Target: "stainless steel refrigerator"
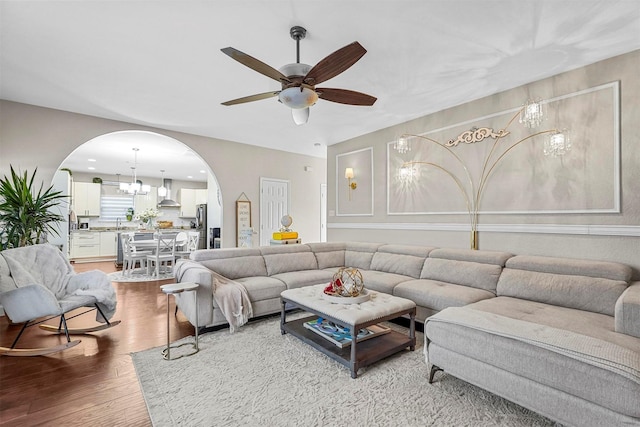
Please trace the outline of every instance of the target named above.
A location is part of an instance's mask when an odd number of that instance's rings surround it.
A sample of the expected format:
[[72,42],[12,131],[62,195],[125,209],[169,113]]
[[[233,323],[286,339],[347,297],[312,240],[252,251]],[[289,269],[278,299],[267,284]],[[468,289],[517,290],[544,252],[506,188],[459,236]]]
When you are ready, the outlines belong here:
[[196,207],[196,229],[199,233],[199,238],[198,249],[207,249],[207,204],[198,204]]

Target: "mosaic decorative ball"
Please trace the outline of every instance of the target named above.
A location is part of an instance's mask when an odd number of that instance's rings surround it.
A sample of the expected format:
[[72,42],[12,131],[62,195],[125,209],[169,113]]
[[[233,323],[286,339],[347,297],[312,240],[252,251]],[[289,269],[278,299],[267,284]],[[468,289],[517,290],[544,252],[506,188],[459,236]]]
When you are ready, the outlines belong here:
[[333,279],[331,284],[333,288],[333,292],[338,295],[346,297],[356,297],[364,290],[364,281],[361,273],[357,268],[343,267],[338,270],[333,276]]

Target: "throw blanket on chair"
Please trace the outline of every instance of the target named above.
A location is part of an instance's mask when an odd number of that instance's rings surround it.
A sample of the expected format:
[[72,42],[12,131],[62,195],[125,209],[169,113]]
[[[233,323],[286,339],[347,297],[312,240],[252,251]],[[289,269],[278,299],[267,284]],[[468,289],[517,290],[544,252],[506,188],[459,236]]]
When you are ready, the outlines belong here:
[[[213,271],[206,269],[212,276],[212,288],[213,298],[230,326],[230,333],[234,333],[237,328],[245,324],[253,316],[252,305],[245,287],[240,283],[225,277]],[[174,270],[175,278],[180,282],[185,273],[191,268],[204,268],[203,266],[192,261],[184,261],[177,264]]]
[[[117,301],[115,291],[107,275],[103,271],[95,270],[76,274],[68,260],[58,248],[48,243],[5,250],[0,253],[4,258],[10,270],[11,276],[18,287],[34,284],[42,285],[51,291],[58,299],[62,299],[67,295],[86,295],[95,297],[100,308],[108,320],[114,315]],[[96,320],[103,323],[107,321],[97,311]]]

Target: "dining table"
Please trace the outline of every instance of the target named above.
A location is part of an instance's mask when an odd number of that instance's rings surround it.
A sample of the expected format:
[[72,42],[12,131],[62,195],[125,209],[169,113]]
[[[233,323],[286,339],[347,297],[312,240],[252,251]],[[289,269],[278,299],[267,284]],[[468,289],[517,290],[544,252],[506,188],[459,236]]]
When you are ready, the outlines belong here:
[[[136,250],[155,250],[157,247],[159,239],[155,238],[153,239],[149,239],[133,240],[131,243],[135,246]],[[187,238],[184,239],[176,240],[176,251],[181,249],[187,244]]]
[[[141,239],[137,240],[135,239],[130,242],[135,248],[136,251],[151,251],[150,255],[155,255],[158,247],[159,240],[157,234],[154,234],[152,239],[146,238]],[[181,235],[181,239],[176,239],[176,243],[175,250],[176,252],[184,248],[187,244],[187,240],[186,235],[183,239]],[[151,275],[147,267],[146,272],[144,269],[141,273],[146,276],[151,276]]]

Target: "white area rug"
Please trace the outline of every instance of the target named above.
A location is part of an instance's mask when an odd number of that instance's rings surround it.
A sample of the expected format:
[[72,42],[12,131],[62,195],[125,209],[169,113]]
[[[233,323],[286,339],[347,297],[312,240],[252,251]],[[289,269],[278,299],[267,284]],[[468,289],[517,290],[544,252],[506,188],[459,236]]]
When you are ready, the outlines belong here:
[[[243,326],[238,333],[230,334],[227,329],[200,336],[200,352],[192,356],[170,361],[162,360],[161,347],[131,354],[153,425],[160,426],[430,426],[552,426],[551,421],[483,390],[448,375],[438,373],[434,385],[427,384],[428,372],[422,351],[422,334],[418,334],[419,342],[414,352],[405,351],[359,371],[358,379],[351,379],[349,370],[291,335],[280,335],[279,319],[268,319]],[[192,340],[192,336],[179,341]]]
[[162,280],[174,278],[173,273],[163,273],[158,276],[160,277],[150,276],[146,276],[146,270],[140,269],[135,269],[133,273],[129,276],[124,277],[121,271],[110,273],[108,275],[111,281],[116,282],[141,282]]

